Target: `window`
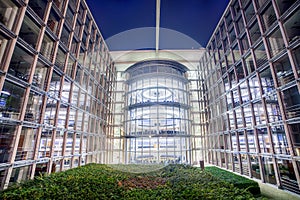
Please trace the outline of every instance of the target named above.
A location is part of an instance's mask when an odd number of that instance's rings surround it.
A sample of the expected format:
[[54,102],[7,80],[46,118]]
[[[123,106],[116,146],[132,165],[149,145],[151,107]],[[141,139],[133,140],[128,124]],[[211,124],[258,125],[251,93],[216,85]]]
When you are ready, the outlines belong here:
[[17,17],[18,11],[18,7],[10,0],[0,0],[0,22],[6,26],[9,30],[13,30],[15,24],[15,20],[19,18]]
[[59,47],[57,53],[55,61],[55,65],[62,71],[64,71],[64,69],[66,58],[66,54],[61,47]]
[[282,126],[277,125],[279,126],[273,126],[271,127],[272,133],[272,137],[273,139],[275,152],[278,154],[288,155],[289,153],[288,149],[288,145],[286,135],[284,129],[285,128],[281,125]]
[[261,93],[259,87],[259,81],[257,77],[255,76],[253,77],[249,80],[249,85],[251,94],[252,100],[257,100],[261,98]]
[[236,67],[236,72],[238,81],[240,81],[244,79],[245,78],[245,74],[243,69],[242,62],[240,62]]
[[300,9],[298,9],[284,24],[285,29],[287,36],[288,41],[291,42],[295,41],[295,40],[299,39],[300,33],[300,20],[299,22],[300,14]]
[[47,98],[46,110],[45,111],[44,122],[43,122],[44,124],[54,126],[56,111],[56,106],[57,102],[56,100],[51,98]]
[[279,86],[282,86],[289,83],[294,80],[295,80],[291,65],[290,63],[287,55],[286,55],[281,58],[272,64],[274,64],[275,71],[277,76],[277,81]]
[[1,65],[0,69],[6,66],[3,65],[5,64],[3,64],[6,57],[5,57],[8,52],[9,52],[8,49],[10,45],[10,39],[5,37],[0,34],[0,67]]
[[238,45],[235,45],[235,47],[233,49],[234,58],[235,62],[236,62],[240,61],[241,57],[240,51]]
[[62,11],[64,8],[64,1],[66,0],[54,0],[53,2],[56,7],[60,10]]
[[60,41],[61,41],[67,48],[69,43],[70,31],[65,27],[67,26],[63,26],[63,29],[61,35]]
[[285,108],[286,116],[288,119],[298,117],[300,117],[300,95],[298,90],[296,86],[289,88],[285,90],[282,92],[283,94],[285,104]]
[[229,32],[229,39],[231,44],[234,43],[234,42],[236,38],[236,37],[233,27]]
[[66,74],[70,77],[74,76],[73,75],[73,70],[74,72],[76,65],[75,67],[75,62],[71,56],[69,56],[69,57],[66,68]]
[[251,54],[250,54],[245,58],[246,70],[247,68],[248,75],[249,75],[256,70],[255,69],[255,68],[253,59]]
[[254,8],[252,3],[250,3],[245,9],[245,14],[246,22],[249,23],[249,22],[255,15],[255,13]]
[[47,0],[30,0],[29,3],[30,8],[42,19],[44,18],[44,14],[47,12],[45,12],[46,10]]
[[37,131],[37,129],[22,127],[22,130],[20,135],[20,139],[18,144],[17,151],[15,159],[15,161],[26,160],[32,160],[34,156],[34,151],[35,139]]
[[52,75],[49,91],[49,95],[54,98],[58,98],[60,86],[61,84],[61,77],[58,73],[54,71]]
[[284,43],[283,38],[281,34],[279,29],[276,29],[275,31],[270,34],[271,35],[267,37],[267,40],[270,48],[270,52],[272,57],[274,56],[282,50],[283,50],[285,46]]
[[263,91],[264,94],[267,94],[273,91],[274,91],[275,87],[274,89],[274,80],[273,80],[271,72],[270,67],[266,67],[266,69],[259,73],[261,78],[261,84]]
[[245,28],[242,17],[241,17],[237,20],[236,24],[237,22],[237,33],[240,34],[245,32]]
[[65,78],[64,83],[62,90],[61,96],[61,100],[66,103],[69,101],[69,97],[71,88],[71,82],[66,79]]
[[267,0],[256,0],[259,6],[260,7],[261,7],[267,2],[269,1]]
[[267,31],[274,23],[276,21],[276,17],[275,12],[272,5],[270,4],[262,13],[261,15],[262,23],[264,31]]
[[33,60],[33,55],[31,55],[20,47],[19,45],[16,45],[13,55],[11,60],[10,65],[8,72],[8,73],[14,77],[26,82],[28,82],[30,76],[30,72]]
[[29,95],[27,104],[26,108],[26,112],[24,117],[24,121],[34,122],[39,123],[40,116],[41,112],[42,102],[42,95],[36,92],[32,91],[31,91]]
[[261,33],[259,29],[257,21],[256,20],[250,28],[249,27],[250,31],[249,29],[250,37],[252,45],[261,37]]
[[40,28],[33,22],[31,18],[26,15],[25,15],[23,23],[20,31],[19,36],[21,38],[25,41],[31,46],[34,48],[36,47],[37,40],[39,35]]
[[293,5],[293,3],[294,3],[298,0],[287,0],[289,1],[276,0],[277,4],[279,8],[280,13],[281,15]]
[[59,15],[55,12],[53,8],[51,8],[51,10],[48,20],[47,25],[53,33],[57,36],[58,36],[59,31],[58,31],[60,20],[61,20]]
[[293,57],[296,64],[296,69],[299,76],[300,74],[300,47],[299,47],[294,50],[293,51]]
[[1,134],[0,143],[0,161],[1,163],[5,163],[9,162],[9,160],[13,145],[12,144],[14,143],[14,139],[16,127],[11,125],[3,124],[1,124],[0,127],[0,136]]
[[73,27],[73,25],[74,11],[69,7],[71,6],[68,6],[66,15],[65,20],[66,18],[66,23],[70,26],[68,27]]
[[254,51],[254,53],[255,55],[257,68],[261,67],[263,65],[268,61],[267,56],[265,50],[264,44],[262,42]]
[[43,39],[41,47],[40,52],[44,57],[51,61],[52,61],[53,57],[53,52],[54,42],[50,37],[48,34],[45,34]]
[[249,49],[249,44],[246,34],[241,38],[241,42],[242,50],[243,54],[247,52]]
[[45,90],[46,79],[48,74],[48,66],[43,63],[42,61],[38,60],[35,70],[33,79],[32,84],[34,86],[39,88],[43,90]]
[[2,92],[1,93],[2,98],[1,99],[1,103],[0,108],[2,117],[11,118],[17,120],[19,119],[20,111],[21,107],[23,103],[25,89],[19,86],[15,85],[8,81],[5,81]]

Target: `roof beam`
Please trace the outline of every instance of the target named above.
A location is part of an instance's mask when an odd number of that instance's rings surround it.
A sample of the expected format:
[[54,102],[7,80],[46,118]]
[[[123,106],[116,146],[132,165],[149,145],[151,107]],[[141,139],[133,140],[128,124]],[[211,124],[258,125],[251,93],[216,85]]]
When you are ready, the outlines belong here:
[[159,48],[159,36],[160,20],[160,4],[161,4],[160,0],[156,0],[156,52],[158,52]]

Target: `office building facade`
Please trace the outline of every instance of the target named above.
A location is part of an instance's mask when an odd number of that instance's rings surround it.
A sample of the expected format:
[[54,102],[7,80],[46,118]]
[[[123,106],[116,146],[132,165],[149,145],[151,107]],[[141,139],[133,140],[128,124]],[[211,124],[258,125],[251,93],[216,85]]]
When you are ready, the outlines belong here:
[[[231,0],[205,49],[193,50],[198,53],[196,60],[188,56],[182,59],[183,52],[176,58],[172,55],[162,56],[163,50],[149,51],[153,56],[130,56],[119,62],[108,49],[87,5],[84,0],[0,0],[0,141],[0,173],[1,189],[8,187],[11,183],[29,179],[40,173],[50,173],[64,170],[93,162],[100,163],[159,163],[163,162],[192,163],[201,160],[300,194],[300,155],[300,84],[299,80],[300,52],[300,0],[285,1],[277,0]],[[143,50],[136,50],[129,55],[137,55]],[[190,55],[194,52],[184,52]]]
[[241,1],[231,1],[208,44],[206,53],[200,60],[200,82],[205,85],[206,89],[204,93],[200,93],[201,98],[206,99],[204,114],[206,131],[203,139],[205,160],[208,162],[263,181],[291,191],[299,193],[299,157],[299,150],[300,120],[299,116],[300,100],[299,90],[300,42],[299,38],[300,32],[299,20],[300,16],[300,1],[262,0],[249,1],[243,0]]
[[0,58],[1,66],[0,85],[1,91],[0,104],[0,176],[1,188],[5,188],[13,182],[29,179],[41,173],[49,173],[79,166],[91,162],[110,162],[108,153],[111,146],[110,140],[112,133],[109,127],[112,122],[112,92],[115,76],[115,69],[107,47],[95,22],[84,1],[68,0],[58,0],[52,1],[36,0],[24,1],[0,0]]

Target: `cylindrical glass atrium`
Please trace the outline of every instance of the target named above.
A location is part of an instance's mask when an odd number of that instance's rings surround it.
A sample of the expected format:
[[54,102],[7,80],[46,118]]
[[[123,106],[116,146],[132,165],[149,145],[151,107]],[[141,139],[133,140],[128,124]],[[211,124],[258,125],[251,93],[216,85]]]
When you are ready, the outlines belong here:
[[160,163],[164,162],[175,163],[190,162],[190,141],[189,137],[191,132],[191,126],[189,118],[189,99],[187,87],[188,80],[185,78],[186,67],[176,62],[163,60],[152,60],[137,63],[130,67],[126,70],[127,76],[127,82],[126,105],[125,109],[126,115],[125,125],[126,163]]

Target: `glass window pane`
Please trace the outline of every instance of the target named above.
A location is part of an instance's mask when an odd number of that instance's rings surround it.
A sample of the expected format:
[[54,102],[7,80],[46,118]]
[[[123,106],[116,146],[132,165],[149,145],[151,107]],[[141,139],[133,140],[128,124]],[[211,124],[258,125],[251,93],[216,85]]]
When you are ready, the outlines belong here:
[[0,127],[0,162],[3,163],[7,163],[9,160],[13,146],[15,135],[16,127],[14,126],[9,125],[5,124],[1,124]]
[[1,93],[2,98],[1,99],[1,103],[2,117],[5,117],[15,119],[19,119],[20,112],[21,106],[23,102],[25,89],[21,87],[11,83],[7,81],[5,81],[2,92]]
[[8,49],[10,45],[10,39],[9,39],[5,37],[3,37],[0,33],[0,69],[3,69],[4,65],[4,59],[6,58],[6,54],[9,52]]
[[66,58],[66,53],[61,49],[63,48],[59,47],[57,53],[55,61],[55,65],[61,70],[64,71],[64,69]]
[[292,51],[293,53],[293,57],[295,62],[296,68],[298,75],[300,75],[300,47],[299,47]]
[[48,80],[46,80],[48,73],[48,68],[49,70],[48,66],[47,66],[42,62],[38,60],[35,70],[33,79],[32,84],[34,86],[39,88],[43,90],[45,90],[46,85],[46,81]]
[[61,19],[57,13],[55,12],[53,7],[52,6],[48,20],[47,25],[53,33],[57,36],[58,36],[59,30],[58,32],[59,24]]
[[249,27],[249,32],[251,40],[252,45],[253,44],[261,37],[261,33],[259,29],[257,21],[256,20],[250,28]]
[[287,34],[287,38],[289,42],[292,42],[298,39],[300,35],[300,26],[299,22],[300,16],[300,9],[299,9],[294,13],[293,13],[291,17],[289,17],[287,21],[284,24],[285,30]]
[[41,47],[40,52],[43,56],[51,61],[52,61],[53,57],[53,53],[54,41],[46,34],[45,34],[43,39]]
[[39,123],[40,116],[41,112],[42,100],[42,95],[39,94],[34,92],[32,92],[29,94],[28,101],[26,109],[26,112],[24,118],[25,121],[27,121]]
[[9,186],[11,186],[15,184],[16,182],[25,181],[30,179],[31,171],[31,166],[24,166],[22,167],[14,168],[12,171],[12,172],[9,182]]
[[45,124],[49,125],[54,126],[56,111],[56,107],[57,101],[51,98],[48,98],[47,101],[45,113],[44,120],[44,124]]
[[0,22],[6,26],[9,30],[12,30],[15,24],[15,20],[19,17],[17,17],[18,11],[18,7],[10,0],[0,0]]
[[246,22],[249,23],[249,22],[255,15],[255,13],[254,8],[252,3],[248,3],[250,4],[245,8],[245,14]]
[[30,0],[28,5],[29,5],[32,10],[42,19],[44,18],[45,10],[46,10],[47,0]]
[[32,128],[22,127],[22,128],[16,154],[15,161],[26,160],[32,160],[34,156],[35,139],[36,137],[37,129]]
[[293,118],[299,117],[300,115],[300,95],[298,90],[296,86],[292,87],[283,91],[283,95],[285,104],[285,109],[286,115],[288,119]]
[[257,68],[258,68],[265,64],[267,61],[268,60],[267,57],[263,43],[261,43],[254,51],[254,52],[256,59]]
[[10,66],[8,72],[10,74],[14,77],[26,82],[28,82],[30,73],[31,67],[33,60],[33,55],[31,55],[17,45],[15,48],[10,64]]
[[287,141],[286,135],[283,126],[273,126],[272,129],[272,136],[274,144],[274,148],[276,153],[279,154],[287,155],[290,154]]
[[68,46],[69,39],[70,35],[70,31],[65,27],[67,26],[63,26],[63,29],[61,35],[60,40],[67,48]]
[[25,14],[24,20],[21,27],[20,34],[19,32],[19,37],[23,39],[25,41],[31,46],[34,48],[36,47],[36,45],[40,29],[40,27],[39,27],[33,22],[31,18],[26,15]]
[[277,4],[278,7],[281,15],[287,10],[292,6],[290,5],[294,5],[292,4],[298,0],[287,0],[289,1],[276,0]]
[[261,15],[262,23],[264,30],[265,31],[266,31],[273,25],[276,20],[276,17],[274,9],[272,5],[270,4],[263,12]]
[[255,70],[254,62],[251,54],[250,54],[245,58],[246,70],[247,68],[248,75],[254,72]]
[[54,71],[52,75],[49,91],[49,95],[54,98],[58,98],[61,82],[61,76],[57,73]]
[[285,47],[282,35],[281,34],[279,29],[276,30],[272,33],[271,34],[268,38],[267,36],[268,44],[269,42],[270,52],[272,57],[279,53],[279,52],[285,48]]
[[279,86],[282,86],[291,82],[295,79],[291,65],[289,61],[289,59],[287,55],[284,56],[284,57],[280,59],[273,63],[274,67],[277,77],[277,81]]
[[264,94],[267,94],[273,91],[274,89],[274,81],[272,77],[271,71],[269,67],[267,67],[264,71],[260,72],[261,82],[261,84],[263,91]]
[[65,20],[66,18],[66,24],[67,22],[69,26],[72,27],[72,24],[74,16],[74,11],[69,7],[71,6],[68,6],[66,15]]

